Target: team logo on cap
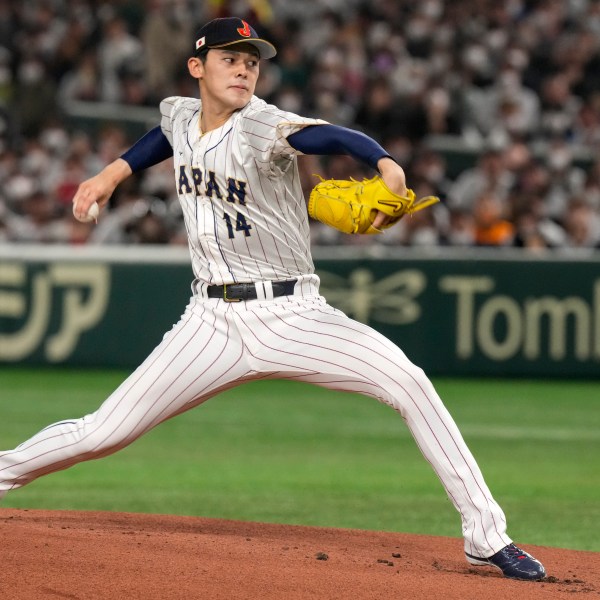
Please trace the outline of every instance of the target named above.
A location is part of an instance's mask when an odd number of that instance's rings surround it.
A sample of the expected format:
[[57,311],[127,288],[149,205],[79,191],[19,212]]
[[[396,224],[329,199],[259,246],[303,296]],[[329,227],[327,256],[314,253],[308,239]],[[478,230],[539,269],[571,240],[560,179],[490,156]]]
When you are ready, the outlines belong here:
[[241,22],[243,23],[244,27],[242,28],[238,28],[237,31],[241,36],[245,37],[249,37],[251,36],[251,32],[250,27],[248,23],[242,20]]
[[201,48],[206,44],[205,36],[196,41],[196,50],[200,49]]

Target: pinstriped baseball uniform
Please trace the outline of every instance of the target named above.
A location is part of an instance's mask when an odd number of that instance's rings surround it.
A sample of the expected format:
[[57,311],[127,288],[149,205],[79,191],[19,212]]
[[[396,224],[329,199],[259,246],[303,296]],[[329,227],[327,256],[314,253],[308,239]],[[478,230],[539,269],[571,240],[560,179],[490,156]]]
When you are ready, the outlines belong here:
[[[284,378],[308,382],[331,389],[362,393],[389,405],[403,417],[421,451],[436,472],[460,515],[467,553],[477,556],[490,556],[510,543],[503,514],[490,492],[475,461],[433,387],[421,369],[412,364],[397,346],[367,325],[352,320],[321,298],[309,250],[309,228],[293,149],[286,142],[286,137],[301,127],[317,122],[284,112],[255,98],[221,127],[201,136],[198,124],[201,107],[197,99],[169,98],[161,104],[163,131],[173,145],[176,184],[183,209],[195,276],[194,294],[180,320],[142,364],[93,414],[49,426],[14,450],[0,453],[0,493],[26,484],[41,475],[118,451],[164,420],[196,406],[222,391],[253,379]],[[208,296],[209,286],[235,282],[254,282],[257,299],[238,302]],[[295,280],[287,295],[273,297],[274,282]]]

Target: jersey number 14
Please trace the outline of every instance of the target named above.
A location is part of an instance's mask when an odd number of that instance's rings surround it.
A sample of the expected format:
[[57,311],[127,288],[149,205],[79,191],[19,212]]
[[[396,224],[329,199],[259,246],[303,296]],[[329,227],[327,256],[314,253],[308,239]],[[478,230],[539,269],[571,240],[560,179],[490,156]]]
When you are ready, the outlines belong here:
[[250,236],[250,229],[252,229],[252,225],[248,224],[244,215],[238,212],[237,212],[235,220],[235,226],[232,221],[232,218],[229,214],[225,213],[223,218],[224,218],[227,227],[228,233],[228,237],[232,240],[235,236],[235,232],[243,231],[246,237]]

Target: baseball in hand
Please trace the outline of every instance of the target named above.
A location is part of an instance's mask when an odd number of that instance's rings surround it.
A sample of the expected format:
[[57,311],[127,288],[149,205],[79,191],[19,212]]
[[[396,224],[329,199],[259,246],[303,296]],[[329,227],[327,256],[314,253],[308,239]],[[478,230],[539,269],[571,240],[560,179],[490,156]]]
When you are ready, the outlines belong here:
[[75,204],[73,210],[76,219],[82,222],[86,223],[94,221],[97,222],[99,214],[99,205],[95,201],[88,209],[87,215],[80,217],[75,214]]

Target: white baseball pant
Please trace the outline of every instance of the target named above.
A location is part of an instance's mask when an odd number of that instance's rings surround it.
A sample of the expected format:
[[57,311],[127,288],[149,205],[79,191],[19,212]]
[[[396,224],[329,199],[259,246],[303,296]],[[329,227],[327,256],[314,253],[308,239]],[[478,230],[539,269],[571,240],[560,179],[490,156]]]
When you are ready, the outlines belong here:
[[307,382],[335,390],[356,392],[373,397],[390,406],[402,416],[426,460],[431,464],[461,517],[466,552],[474,556],[489,557],[512,541],[507,537],[505,515],[493,498],[476,463],[453,420],[424,372],[412,363],[396,345],[368,326],[351,319],[325,302],[315,289],[314,295],[287,296],[264,301],[258,300],[234,303],[194,296],[180,319],[148,357],[95,412],[79,419],[59,422],[47,427],[13,450],[0,453],[0,495],[29,483],[42,475],[67,468],[82,461],[99,458],[118,451],[163,421],[199,405],[220,392],[254,379],[281,378]]

